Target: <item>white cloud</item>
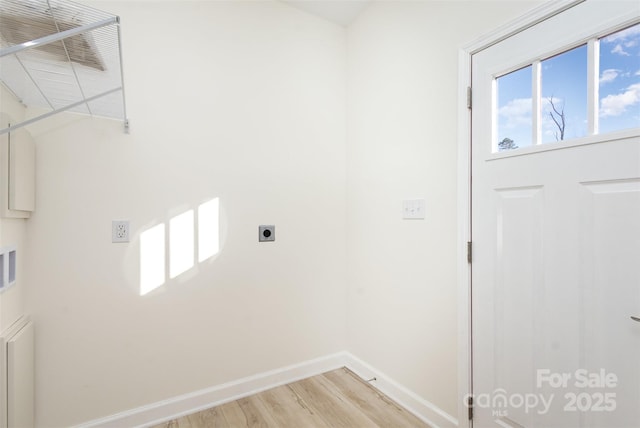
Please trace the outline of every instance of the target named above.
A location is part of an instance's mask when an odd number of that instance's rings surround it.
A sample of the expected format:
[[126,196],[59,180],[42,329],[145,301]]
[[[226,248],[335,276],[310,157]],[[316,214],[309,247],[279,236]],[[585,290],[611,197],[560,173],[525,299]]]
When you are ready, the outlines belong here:
[[511,100],[505,105],[499,108],[498,113],[501,117],[505,119],[504,123],[501,123],[501,127],[503,126],[508,129],[518,128],[523,125],[531,125],[532,98],[520,98]]
[[634,75],[636,76],[640,76],[640,70],[636,71]]
[[626,29],[613,34],[602,39],[603,42],[607,43],[611,43],[616,42],[620,40],[624,41],[635,36],[640,36],[640,25],[636,25]]
[[630,54],[624,50],[621,44],[617,44],[611,51],[611,53],[618,54],[624,56],[630,56]]
[[614,69],[607,69],[602,72],[602,75],[600,76],[599,83],[601,84],[608,83],[613,81],[617,78],[620,73],[620,70]]
[[640,103],[640,83],[636,83],[626,88],[624,92],[614,95],[612,94],[605,97],[600,100],[600,117],[619,116],[626,112],[629,107]]

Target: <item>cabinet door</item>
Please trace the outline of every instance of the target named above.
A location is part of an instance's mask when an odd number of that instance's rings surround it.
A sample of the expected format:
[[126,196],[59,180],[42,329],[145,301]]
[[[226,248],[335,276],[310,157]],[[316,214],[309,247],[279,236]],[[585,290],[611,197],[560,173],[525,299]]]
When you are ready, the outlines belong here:
[[[29,218],[35,207],[35,143],[30,134],[24,129],[20,128],[9,133],[0,134],[0,217],[9,218]],[[6,128],[13,122],[7,113],[0,112],[0,127]]]
[[8,392],[7,415],[9,428],[30,428],[34,426],[34,337],[33,323],[29,322],[7,341],[7,380]]
[[24,211],[30,212],[34,210],[35,202],[35,145],[29,133],[21,128],[9,134],[9,210]]

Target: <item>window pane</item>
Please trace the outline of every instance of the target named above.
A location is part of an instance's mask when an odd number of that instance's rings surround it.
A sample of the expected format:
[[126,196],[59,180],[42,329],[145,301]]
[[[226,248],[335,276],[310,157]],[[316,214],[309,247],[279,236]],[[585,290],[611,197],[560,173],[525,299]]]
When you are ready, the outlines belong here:
[[640,23],[634,26],[600,39],[599,101],[599,132],[603,133],[636,127],[640,127]]
[[532,66],[524,68],[500,77],[496,79],[496,95],[497,107],[496,122],[497,150],[501,151],[530,146],[532,138]]
[[542,61],[541,68],[541,142],[546,143],[587,136],[587,46],[583,45]]

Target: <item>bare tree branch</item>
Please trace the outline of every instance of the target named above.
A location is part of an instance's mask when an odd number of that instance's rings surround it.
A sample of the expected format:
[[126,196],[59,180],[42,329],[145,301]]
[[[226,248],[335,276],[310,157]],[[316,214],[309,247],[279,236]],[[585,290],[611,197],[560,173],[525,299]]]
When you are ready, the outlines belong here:
[[[564,104],[561,106],[560,112],[554,103],[552,95],[548,100],[550,104],[553,111],[550,111],[549,114],[552,119],[557,127],[559,132],[559,139],[558,136],[558,132],[554,133],[557,141],[564,140],[565,130],[566,125],[565,121]],[[555,119],[557,115],[558,119]]]

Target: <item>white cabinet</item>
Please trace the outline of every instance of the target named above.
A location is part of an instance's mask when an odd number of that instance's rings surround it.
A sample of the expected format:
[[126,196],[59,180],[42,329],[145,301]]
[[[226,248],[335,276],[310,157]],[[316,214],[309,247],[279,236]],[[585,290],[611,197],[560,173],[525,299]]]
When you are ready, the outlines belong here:
[[0,416],[0,428],[30,428],[34,426],[34,403],[35,389],[34,366],[34,327],[27,317],[22,317],[0,335]]
[[[0,135],[0,216],[7,218],[28,218],[35,207],[35,144],[29,133],[21,128],[14,131]],[[6,113],[0,113],[0,124],[3,128],[12,122]]]

